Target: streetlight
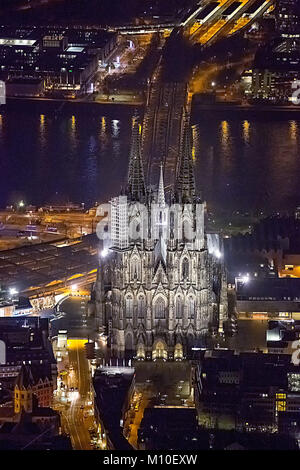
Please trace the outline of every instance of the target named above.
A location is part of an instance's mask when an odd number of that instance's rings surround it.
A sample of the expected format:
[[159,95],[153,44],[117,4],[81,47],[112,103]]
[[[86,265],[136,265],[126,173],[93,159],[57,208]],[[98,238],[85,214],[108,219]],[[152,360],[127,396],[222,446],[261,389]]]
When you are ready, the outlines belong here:
[[18,294],[18,293],[17,289],[13,288],[10,288],[9,291],[10,295],[13,296]]
[[220,259],[222,256],[222,252],[221,254],[220,250],[216,249],[214,255],[215,253],[216,258]]
[[242,278],[242,281],[245,285],[246,284],[248,283],[250,279],[248,273],[246,276],[245,274]]
[[102,258],[105,258],[108,254],[108,249],[106,248],[104,248],[101,252],[100,254]]

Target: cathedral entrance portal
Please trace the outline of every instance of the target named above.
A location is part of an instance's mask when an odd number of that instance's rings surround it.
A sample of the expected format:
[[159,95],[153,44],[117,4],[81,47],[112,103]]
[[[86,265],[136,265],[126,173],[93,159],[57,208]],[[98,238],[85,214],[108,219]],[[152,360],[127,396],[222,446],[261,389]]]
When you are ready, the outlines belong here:
[[154,347],[152,351],[152,358],[153,360],[160,359],[167,360],[168,355],[167,351],[167,347],[164,341],[160,340],[158,340],[154,345]]
[[177,360],[182,360],[183,358],[183,348],[181,344],[179,343],[177,343],[175,347],[174,354],[174,359]]
[[137,356],[136,354],[137,360],[145,360],[145,356],[146,356],[144,344],[138,344],[137,349]]

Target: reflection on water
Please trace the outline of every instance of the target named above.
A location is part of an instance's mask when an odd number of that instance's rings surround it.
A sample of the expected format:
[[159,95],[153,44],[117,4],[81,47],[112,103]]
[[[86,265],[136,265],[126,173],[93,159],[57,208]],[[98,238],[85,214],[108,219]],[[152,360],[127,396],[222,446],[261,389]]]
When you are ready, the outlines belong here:
[[300,202],[300,194],[298,190],[300,182],[300,157],[299,134],[299,121],[278,120],[264,121],[258,117],[257,120],[234,119],[230,120],[202,120],[196,125],[197,135],[196,143],[201,139],[201,146],[196,149],[197,158],[196,167],[196,180],[210,208],[222,211],[231,211],[236,210],[257,212],[263,210],[268,212],[287,211],[293,211]]
[[42,148],[44,148],[46,144],[45,127],[45,115],[43,114],[41,114],[40,117],[39,135],[40,144]]
[[222,144],[226,147],[228,145],[229,139],[229,125],[227,121],[222,121],[221,124],[221,140]]
[[71,129],[69,135],[72,148],[76,147],[76,119],[74,115],[71,118]]
[[291,141],[297,142],[298,128],[298,123],[295,121],[293,120],[289,122],[290,126],[289,128],[290,136]]
[[[126,180],[132,121],[132,110],[108,111],[103,115],[103,109],[98,115],[54,116],[50,114],[34,114],[25,110],[17,113],[5,110],[0,116],[0,168],[2,180],[0,187],[0,206],[22,199],[28,203],[39,205],[49,202],[63,202],[70,201],[90,205],[97,201],[105,201],[118,193]],[[265,121],[259,118],[250,120],[238,119],[204,119],[192,127],[193,141],[192,154],[195,165],[196,178],[198,190],[211,208],[230,212],[234,210],[264,211],[293,210],[300,202],[300,161],[299,120]]]
[[112,133],[113,137],[118,137],[119,133],[119,122],[121,121],[117,120],[113,120],[112,123]]
[[101,129],[103,132],[104,134],[106,130],[106,121],[104,116],[103,115],[101,122]]
[[[109,115],[103,116],[76,114],[69,116],[42,113],[37,114],[24,110],[17,113],[10,111],[5,111],[4,116],[3,137],[1,141],[1,120],[0,124],[0,169],[2,173],[2,184],[0,188],[0,207],[23,198],[26,203],[41,205],[50,202],[65,202],[70,201],[80,203],[84,202],[88,207],[97,201],[106,200],[120,192],[120,185],[124,183],[127,172],[131,120],[131,110],[121,113],[120,119]],[[21,126],[16,123],[22,122]]]
[[245,120],[243,122],[243,135],[244,141],[247,145],[249,143],[250,129],[250,125],[249,121]]

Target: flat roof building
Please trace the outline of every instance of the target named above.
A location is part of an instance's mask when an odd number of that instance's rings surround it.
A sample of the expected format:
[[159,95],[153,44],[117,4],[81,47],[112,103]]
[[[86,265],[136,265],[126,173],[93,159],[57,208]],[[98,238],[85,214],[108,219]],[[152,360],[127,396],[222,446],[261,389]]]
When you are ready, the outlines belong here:
[[278,32],[284,37],[300,37],[300,0],[277,0],[276,5],[276,24]]
[[294,313],[300,313],[300,279],[286,278],[279,278],[269,278],[237,280],[236,287],[236,306],[238,313],[263,314],[271,316],[286,318],[292,318]]
[[[286,433],[300,440],[300,429],[294,419],[294,413],[300,413],[300,366],[292,364],[290,354],[238,353],[231,351],[216,351],[206,351],[203,359],[196,370],[195,400],[198,412],[199,423],[204,427],[222,429],[234,429],[245,432]],[[283,421],[285,424],[284,429],[280,426]],[[288,421],[290,429],[287,433]]]
[[[0,31],[0,78],[4,80],[15,78],[39,79],[43,81],[45,91],[69,91],[77,93],[84,93],[89,91],[99,66],[99,62],[103,61],[113,50],[117,43],[117,34],[104,31],[89,29],[79,29],[51,27],[29,27],[17,28],[1,26]],[[12,95],[14,90],[10,87],[8,91]],[[22,94],[19,90],[18,95]]]

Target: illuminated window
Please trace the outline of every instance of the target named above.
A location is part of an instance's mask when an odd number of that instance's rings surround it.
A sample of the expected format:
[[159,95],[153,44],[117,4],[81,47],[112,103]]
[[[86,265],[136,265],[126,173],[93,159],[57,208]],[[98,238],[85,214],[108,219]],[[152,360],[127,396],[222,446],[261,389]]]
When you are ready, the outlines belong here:
[[286,399],[286,394],[284,393],[277,393],[276,395],[276,399]]
[[284,401],[277,401],[276,404],[276,410],[279,411],[286,411],[286,402]]
[[286,411],[286,394],[284,393],[277,393],[276,396],[276,411]]
[[288,386],[290,391],[295,392],[299,392],[300,390],[300,374],[298,373],[288,373]]

